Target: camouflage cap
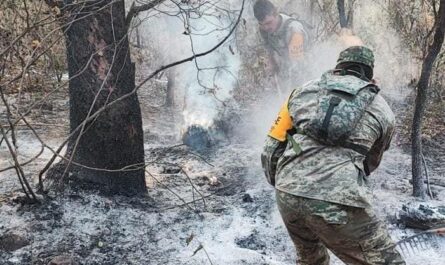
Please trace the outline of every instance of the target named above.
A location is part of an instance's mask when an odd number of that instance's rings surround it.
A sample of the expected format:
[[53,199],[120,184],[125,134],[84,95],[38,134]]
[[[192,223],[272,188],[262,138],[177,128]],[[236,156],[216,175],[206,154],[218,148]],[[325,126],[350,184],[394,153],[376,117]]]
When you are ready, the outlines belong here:
[[372,50],[366,47],[362,46],[351,46],[341,52],[337,61],[337,64],[343,63],[350,62],[360,63],[371,67],[372,69],[374,66],[374,56]]

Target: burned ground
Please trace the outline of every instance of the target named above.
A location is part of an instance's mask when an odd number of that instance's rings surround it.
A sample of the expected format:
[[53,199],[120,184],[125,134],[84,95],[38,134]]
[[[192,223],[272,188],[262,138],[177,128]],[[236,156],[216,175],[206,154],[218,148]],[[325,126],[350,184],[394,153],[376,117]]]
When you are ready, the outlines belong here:
[[[142,106],[145,114],[145,148],[147,167],[148,194],[144,197],[132,198],[117,196],[102,196],[90,191],[68,189],[59,194],[52,194],[40,204],[30,205],[20,203],[21,193],[15,176],[9,171],[1,173],[1,217],[0,230],[3,242],[13,239],[18,243],[15,248],[2,247],[0,254],[1,264],[47,264],[56,256],[64,255],[80,264],[283,264],[294,264],[295,253],[276,208],[273,189],[265,181],[259,162],[261,143],[253,137],[235,136],[231,142],[200,152],[183,145],[177,132],[175,112],[147,104]],[[413,234],[415,230],[407,229],[397,224],[399,212],[404,204],[417,205],[411,196],[409,164],[411,158],[396,143],[385,156],[383,163],[372,179],[376,201],[376,211],[388,223],[391,235],[397,240]],[[430,249],[407,257],[408,264],[441,264],[442,257],[434,250]],[[19,148],[24,154],[35,152],[36,145],[29,131],[19,131]],[[49,154],[45,154],[27,167],[29,176],[34,176]],[[42,116],[46,122],[55,122],[67,112],[49,112]],[[436,189],[437,198],[428,203],[433,206],[441,204],[445,196],[445,191]],[[58,133],[59,137],[50,136],[46,139],[56,145],[65,131],[62,126]],[[431,175],[438,178],[442,172],[431,167]],[[249,133],[256,130],[253,124],[244,126]],[[65,103],[61,101],[54,107],[64,109]],[[343,264],[334,257],[334,264]]]

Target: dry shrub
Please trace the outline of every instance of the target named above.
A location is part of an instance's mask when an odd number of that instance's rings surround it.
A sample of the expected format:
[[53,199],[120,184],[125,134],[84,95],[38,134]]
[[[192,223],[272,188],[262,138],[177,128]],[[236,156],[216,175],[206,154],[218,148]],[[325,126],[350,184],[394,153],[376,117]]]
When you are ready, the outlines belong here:
[[66,58],[64,41],[60,24],[55,13],[58,11],[48,9],[47,5],[42,1],[22,1],[6,0],[0,2],[0,46],[0,82],[8,93],[15,93],[21,91],[27,91],[42,92],[54,87],[54,81],[61,81],[62,74],[66,71]]

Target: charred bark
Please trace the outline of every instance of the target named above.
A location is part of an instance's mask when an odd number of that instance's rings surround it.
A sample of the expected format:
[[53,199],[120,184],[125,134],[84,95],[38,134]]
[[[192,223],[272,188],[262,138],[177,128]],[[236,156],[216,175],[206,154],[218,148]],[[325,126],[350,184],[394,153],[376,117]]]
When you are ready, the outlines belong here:
[[435,30],[433,41],[433,43],[429,46],[427,54],[423,62],[421,74],[417,87],[417,91],[413,121],[413,126],[411,135],[412,141],[412,170],[413,192],[413,196],[425,198],[425,187],[423,183],[424,182],[422,174],[422,151],[421,132],[423,120],[427,99],[429,85],[429,81],[433,65],[440,51],[444,41],[445,29],[445,0],[441,0],[440,3],[439,11],[436,17]]
[[339,14],[339,20],[341,28],[347,28],[348,24],[347,18],[346,16],[345,5],[344,0],[337,0],[337,6]]
[[175,103],[174,96],[174,90],[176,85],[175,80],[175,71],[174,69],[170,69],[168,72],[167,77],[168,82],[167,83],[166,102],[166,104],[165,102],[166,107],[173,107]]
[[[89,116],[105,105],[130,92],[135,88],[135,68],[130,58],[129,47],[125,17],[124,0],[91,1],[73,18],[74,22],[65,28],[69,76],[70,130],[75,131],[84,121]],[[143,163],[144,159],[142,121],[139,103],[137,95],[133,95],[105,110],[95,119],[87,124],[72,137],[68,144],[67,154],[73,162],[70,170],[74,173],[72,177],[75,181],[96,183],[100,189],[109,193],[132,194],[142,193],[146,191]],[[138,169],[118,171],[131,165],[139,165]],[[88,166],[83,167],[75,164]],[[112,171],[97,170],[104,169]]]
[[349,9],[350,10],[346,11],[345,0],[337,0],[337,8],[339,13],[339,17],[340,27],[343,28],[350,28],[352,27],[353,13],[353,7],[354,2],[352,1],[349,2]]

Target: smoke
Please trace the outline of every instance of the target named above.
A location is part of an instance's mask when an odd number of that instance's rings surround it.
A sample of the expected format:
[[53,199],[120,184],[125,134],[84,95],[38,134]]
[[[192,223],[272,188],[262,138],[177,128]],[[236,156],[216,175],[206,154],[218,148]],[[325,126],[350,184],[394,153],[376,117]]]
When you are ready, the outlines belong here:
[[416,74],[418,70],[417,63],[410,52],[404,48],[400,39],[399,35],[391,26],[389,15],[385,9],[384,4],[376,2],[368,3],[357,3],[354,10],[354,22],[352,30],[348,29],[340,30],[340,34],[332,34],[327,40],[315,45],[312,49],[309,65],[309,76],[316,77],[325,71],[331,69],[335,66],[338,55],[340,51],[350,46],[361,45],[367,46],[373,50],[375,57],[375,62],[374,77],[378,85],[384,88],[383,93],[394,98],[400,98],[401,95],[405,96],[407,91],[402,90]]
[[[408,84],[417,74],[419,64],[409,50],[403,46],[400,36],[392,27],[390,18],[385,6],[385,1],[362,2],[355,2],[353,28],[341,30],[338,28],[327,35],[322,36],[322,40],[314,43],[305,57],[304,67],[305,73],[300,83],[293,86],[295,88],[311,80],[318,78],[325,72],[335,67],[339,53],[344,49],[351,46],[362,45],[369,47],[374,51],[375,59],[374,79],[381,88],[381,94],[393,101],[403,101],[410,91]],[[265,99],[262,106],[255,110],[249,119],[259,121],[255,126],[255,130],[259,135],[248,138],[253,140],[255,144],[261,145],[279,109],[289,94],[282,98],[274,97]],[[279,8],[280,10],[286,10],[288,14],[295,10],[297,16],[303,19],[317,29],[321,18],[320,14],[311,13],[307,1],[289,1],[285,9]],[[335,10],[331,10],[334,15],[338,16]],[[280,8],[280,3],[276,4]]]
[[[322,73],[335,67],[337,58],[341,50],[353,45],[364,45],[372,49],[375,55],[375,63],[374,76],[384,95],[394,100],[402,100],[410,92],[406,85],[418,72],[418,64],[408,50],[404,48],[398,34],[391,26],[389,15],[385,9],[385,2],[380,0],[369,3],[356,3],[354,10],[354,21],[352,30],[329,29],[318,41],[313,43],[311,49],[305,56],[305,74],[300,78],[301,82],[292,86],[297,87],[310,80],[320,77]],[[199,6],[201,2],[182,4],[177,4],[167,1],[155,11],[147,13],[143,19],[139,29],[146,42],[156,49],[157,57],[153,67],[164,65],[210,49],[228,34],[238,14],[229,10],[239,10],[241,1],[229,0],[221,0]],[[246,47],[237,43],[232,39],[210,54],[174,68],[176,101],[182,104],[183,128],[198,125],[204,128],[212,128],[224,109],[226,104],[232,97],[232,91],[236,87],[238,75],[241,65],[240,53],[250,52],[245,50],[238,50],[238,47]],[[284,102],[290,91],[285,91],[284,95],[270,94],[247,111],[252,114],[243,118],[254,122],[253,128],[248,128],[246,137],[259,144],[263,139],[279,108]],[[313,31],[319,29],[321,18],[320,12],[315,12],[310,1],[288,1],[285,7],[280,6],[281,2],[276,5],[288,14],[292,13],[314,27]],[[261,44],[252,10],[252,3],[248,3],[243,17],[247,21],[246,34],[240,42],[257,41],[257,46]],[[333,17],[337,15],[336,10],[331,10]],[[252,130],[257,136],[252,137]]]
[[377,83],[382,89],[382,93],[393,100],[404,100],[406,96],[410,91],[407,85],[412,79],[418,75],[420,65],[413,55],[403,44],[397,31],[392,28],[388,11],[385,6],[385,1],[376,1],[371,3],[360,4],[355,12],[354,28],[358,35],[363,39],[365,44],[373,49],[375,56],[375,66],[374,73]]
[[[309,79],[317,78],[325,71],[331,69],[335,66],[337,57],[340,51],[350,46],[359,45],[364,45],[374,50],[375,62],[374,76],[378,85],[383,88],[382,93],[395,99],[402,99],[409,91],[405,89],[412,78],[416,76],[419,70],[417,61],[408,49],[403,46],[400,36],[397,31],[392,28],[390,16],[385,1],[378,0],[370,2],[357,1],[354,7],[354,11],[353,28],[339,30],[329,36],[323,41],[315,44],[312,48],[307,62]],[[302,12],[309,13],[308,11],[303,9]],[[334,15],[338,15],[334,9]],[[313,17],[311,21],[317,21]]]
[[[157,64],[163,65],[210,50],[228,35],[238,16],[241,3],[237,1],[224,0],[212,3],[197,1],[189,1],[182,3],[167,2],[159,7],[156,16],[153,11],[145,16],[139,28],[159,54]],[[199,125],[205,128],[213,126],[216,118],[224,107],[224,103],[231,98],[231,92],[236,84],[239,69],[241,64],[239,54],[231,38],[227,42],[216,50],[209,54],[174,68],[175,85],[174,90],[176,101],[182,104],[183,127],[187,128],[192,125]]]

